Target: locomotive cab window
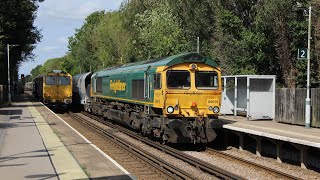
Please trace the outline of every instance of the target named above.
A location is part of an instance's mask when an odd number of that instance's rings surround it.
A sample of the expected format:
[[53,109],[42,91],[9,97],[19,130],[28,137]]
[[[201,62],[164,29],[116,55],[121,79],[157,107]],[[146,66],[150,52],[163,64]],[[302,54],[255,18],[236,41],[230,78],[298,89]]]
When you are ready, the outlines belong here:
[[189,89],[190,87],[190,72],[185,70],[169,70],[166,72],[167,86],[170,89]]
[[195,74],[196,85],[197,89],[217,89],[218,87],[218,76],[217,72],[213,71],[197,71]]
[[60,85],[70,85],[70,77],[68,76],[59,76],[58,83]]
[[59,77],[55,76],[46,76],[45,80],[45,84],[48,85],[57,85],[57,78]]
[[154,89],[161,89],[161,74],[160,73],[156,73],[155,75],[154,73],[154,87],[153,85]]

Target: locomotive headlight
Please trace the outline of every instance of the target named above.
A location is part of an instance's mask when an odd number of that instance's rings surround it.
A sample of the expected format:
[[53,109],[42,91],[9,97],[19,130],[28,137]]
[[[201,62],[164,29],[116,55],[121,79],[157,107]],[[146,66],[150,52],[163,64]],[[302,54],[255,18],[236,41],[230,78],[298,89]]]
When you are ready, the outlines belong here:
[[219,113],[220,110],[219,107],[215,106],[213,109],[214,114],[215,113]]
[[174,108],[172,106],[168,106],[170,107],[167,107],[167,112],[170,113],[170,114],[174,112]]
[[210,105],[208,109],[210,110],[208,111],[213,111],[213,107],[211,106]]

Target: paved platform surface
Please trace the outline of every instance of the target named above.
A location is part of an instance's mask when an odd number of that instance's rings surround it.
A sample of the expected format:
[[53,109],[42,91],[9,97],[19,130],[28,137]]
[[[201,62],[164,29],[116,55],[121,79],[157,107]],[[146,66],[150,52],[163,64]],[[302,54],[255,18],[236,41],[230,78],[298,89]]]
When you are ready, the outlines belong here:
[[[96,169],[93,167],[84,167],[81,162],[89,161],[93,164],[104,164],[103,168],[99,168],[99,176],[92,177],[95,179],[132,179],[132,177],[119,165],[64,122],[49,109],[38,102],[31,102],[29,95],[24,94],[20,96],[13,102],[11,106],[4,106],[0,108],[0,179],[8,179],[12,180],[17,179],[88,179],[88,168]],[[73,137],[67,137],[68,141],[61,140],[61,134],[57,130],[51,128],[52,124],[48,124],[47,118],[53,119],[57,119],[64,125],[63,130],[73,132]],[[74,141],[80,142],[78,147]],[[43,108],[43,112],[38,110]],[[65,145],[66,142],[70,144]],[[88,146],[85,148],[82,146]]]
[[58,179],[58,176],[49,156],[50,151],[47,151],[31,114],[25,101],[20,103],[14,103],[9,107],[4,107],[0,109],[0,131],[1,135],[0,146],[0,173],[1,179]]
[[223,128],[246,133],[270,138],[273,139],[285,141],[294,143],[313,147],[320,148],[320,128],[306,128],[303,126],[294,125],[281,123],[270,120],[248,120],[244,117],[238,116],[236,118],[233,116],[219,116],[219,120],[221,120],[223,124]]
[[[46,120],[59,136],[61,140],[64,144],[77,160],[81,166],[82,166],[92,179],[136,179],[120,165],[116,162],[110,157],[98,148],[74,129],[61,118],[56,114],[55,114],[49,109],[45,106],[39,106],[40,102],[33,102],[34,105],[38,111]],[[66,115],[62,114],[58,114],[64,118],[71,118]]]

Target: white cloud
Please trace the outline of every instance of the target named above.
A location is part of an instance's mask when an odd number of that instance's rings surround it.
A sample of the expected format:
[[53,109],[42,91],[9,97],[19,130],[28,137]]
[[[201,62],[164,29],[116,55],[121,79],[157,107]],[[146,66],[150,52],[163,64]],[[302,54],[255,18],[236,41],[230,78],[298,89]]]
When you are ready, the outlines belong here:
[[117,9],[120,5],[122,1],[123,0],[89,0],[91,1],[85,0],[45,0],[43,5],[43,9],[39,12],[38,16],[47,16],[57,18],[65,19],[82,20],[87,16],[93,12],[95,11],[102,10],[106,10]]

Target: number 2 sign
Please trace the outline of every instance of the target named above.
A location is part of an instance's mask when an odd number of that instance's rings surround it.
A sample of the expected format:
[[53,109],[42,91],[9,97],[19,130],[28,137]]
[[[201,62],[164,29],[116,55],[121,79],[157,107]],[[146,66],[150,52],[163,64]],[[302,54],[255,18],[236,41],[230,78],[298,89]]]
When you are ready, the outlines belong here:
[[308,55],[308,49],[306,48],[299,48],[298,51],[298,59],[307,59]]

